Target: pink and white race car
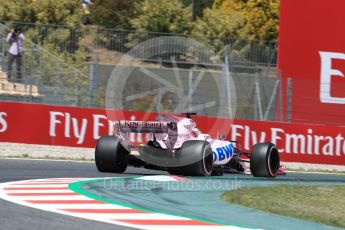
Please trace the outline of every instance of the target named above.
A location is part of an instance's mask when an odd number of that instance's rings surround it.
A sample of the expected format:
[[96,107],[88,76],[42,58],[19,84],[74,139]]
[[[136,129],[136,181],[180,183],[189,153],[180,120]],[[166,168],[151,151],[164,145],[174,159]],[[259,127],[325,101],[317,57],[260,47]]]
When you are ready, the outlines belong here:
[[[200,176],[221,175],[225,172],[231,172],[251,173],[255,176],[260,177],[274,177],[278,174],[283,174],[284,171],[280,165],[280,159],[278,151],[275,145],[271,143],[258,143],[254,145],[251,152],[242,152],[239,148],[237,142],[218,139],[213,139],[207,134],[201,133],[196,127],[195,121],[191,117],[189,113],[186,117],[182,117],[161,115],[157,115],[157,121],[117,121],[115,124],[115,136],[104,136],[99,139],[95,151],[95,160],[98,171],[105,172],[124,173],[128,165],[151,169],[168,171],[170,174],[192,176]],[[152,136],[152,140],[145,144],[134,146],[129,140],[128,133],[150,133]],[[250,164],[250,170],[246,165]]]

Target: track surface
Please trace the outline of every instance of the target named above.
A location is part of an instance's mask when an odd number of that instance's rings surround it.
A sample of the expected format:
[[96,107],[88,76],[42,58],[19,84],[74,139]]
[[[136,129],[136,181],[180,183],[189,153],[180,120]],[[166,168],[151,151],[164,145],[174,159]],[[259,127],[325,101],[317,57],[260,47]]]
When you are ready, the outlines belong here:
[[311,178],[299,177],[290,174],[288,177],[282,176],[275,178],[255,178],[250,175],[227,175],[220,177],[189,177],[182,181],[172,181],[154,180],[155,177],[146,177],[145,181],[133,177],[127,178],[113,178],[80,182],[79,191],[86,196],[90,195],[94,199],[106,199],[112,202],[125,204],[131,207],[141,207],[161,213],[167,213],[185,217],[188,216],[200,219],[206,219],[213,222],[224,224],[230,226],[239,226],[258,229],[276,230],[278,225],[280,230],[301,229],[309,230],[320,229],[338,229],[325,225],[302,220],[295,218],[272,214],[236,205],[229,204],[219,199],[223,193],[230,190],[253,186],[273,186],[281,184],[310,185],[338,185],[345,184],[345,176],[334,178],[329,175],[323,175],[323,179],[312,177]]
[[[141,169],[129,168],[126,174],[112,174],[98,173],[93,163],[83,163],[63,161],[49,161],[27,160],[20,160],[0,159],[0,183],[14,181],[32,179],[66,177],[85,177],[89,178],[106,177],[124,177],[136,175],[146,175],[167,174],[163,172]],[[38,210],[10,203],[0,199],[0,217],[1,229],[48,229],[74,229],[79,230],[98,229],[129,229],[131,228],[111,225],[94,221],[90,221],[78,218],[70,217]],[[311,180],[315,179],[322,180],[345,180],[344,175],[330,175],[292,173],[285,177],[287,179],[291,178],[303,180]]]
[[[91,178],[115,176],[120,177],[139,174],[143,175],[162,174],[162,172],[131,168],[127,169],[127,174],[113,174],[99,173],[93,163],[85,163],[62,161],[19,160],[0,159],[0,183],[7,182],[32,179],[66,177],[86,177]],[[33,230],[61,229],[72,230],[92,230],[96,229],[111,230],[117,229],[122,230],[133,229],[126,227],[118,226],[66,216],[39,210],[11,203],[7,201],[0,199],[0,229],[13,230]]]

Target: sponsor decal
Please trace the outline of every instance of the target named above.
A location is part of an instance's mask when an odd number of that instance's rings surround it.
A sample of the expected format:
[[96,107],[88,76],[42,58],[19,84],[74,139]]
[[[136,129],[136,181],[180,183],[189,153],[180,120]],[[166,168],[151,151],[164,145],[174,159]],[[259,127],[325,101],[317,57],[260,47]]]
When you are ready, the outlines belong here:
[[7,113],[3,112],[0,112],[0,132],[6,132],[6,131],[8,127],[7,120],[6,122]]
[[231,158],[233,154],[233,144],[229,143],[231,144],[219,147],[216,148],[214,152],[213,150],[213,161],[216,162],[227,160]]
[[137,121],[121,121],[120,124],[120,126],[135,128],[162,128],[163,123],[159,122],[153,122],[147,121],[149,122]]
[[[94,114],[93,117],[93,138],[94,140],[98,140],[100,137],[100,129],[104,129],[104,127],[108,127],[108,131],[107,134],[110,135],[114,134],[115,128],[115,123],[117,122],[110,120],[108,120],[106,116],[102,114]],[[105,135],[104,132],[103,135]]]
[[[1,111],[0,114],[0,142],[6,142],[55,145],[77,147],[87,147],[94,148],[100,136],[109,135],[113,135],[116,127],[115,125],[116,121],[108,120],[104,110],[30,104],[0,102]],[[240,142],[240,149],[247,152],[251,152],[252,146],[259,142],[271,142],[276,144],[283,161],[297,162],[345,165],[345,126],[339,126],[293,123],[271,122],[244,120],[235,120],[231,126],[228,126],[228,133],[226,133],[226,139]],[[138,145],[142,143],[147,143],[152,137],[152,133],[135,133],[129,132],[126,137],[134,145]],[[213,156],[217,161],[231,157],[233,146],[228,145],[213,149]],[[195,119],[201,132],[208,134],[215,118],[197,116]],[[125,120],[136,121],[142,119],[144,115],[140,112],[128,111],[121,111],[126,114]],[[175,134],[175,130],[168,129],[172,132],[168,141],[174,142]],[[146,120],[155,120],[155,115],[151,114]],[[216,138],[217,134],[210,133],[211,137]],[[154,126],[156,122],[152,123],[144,123]],[[182,133],[180,136],[184,137]]]
[[332,76],[335,77],[345,77],[343,73],[339,70],[335,69],[332,68],[332,64],[333,60],[337,60],[336,59],[345,61],[345,54],[343,53],[327,52],[320,52],[321,60],[321,70],[320,91],[320,99],[322,103],[324,103],[345,104],[345,97],[335,97],[331,95],[331,85],[332,87],[331,80]]
[[84,118],[83,117],[80,121],[78,118],[72,117],[70,113],[65,113],[61,112],[51,111],[50,114],[50,124],[49,135],[52,137],[56,137],[56,126],[64,124],[64,136],[68,138],[72,137],[71,136],[71,132],[76,139],[77,137],[77,144],[81,144],[84,142],[88,120]]
[[[343,28],[342,19],[336,15],[342,15],[345,4],[345,0],[332,0],[331,4],[327,1],[312,1],[289,0],[281,0],[280,3],[278,62],[278,68],[282,78],[282,85],[283,105],[277,104],[277,106],[281,106],[284,114],[277,114],[277,117],[291,120],[293,122],[302,122],[322,124],[344,125],[345,107],[345,42],[345,31]],[[290,84],[291,88],[287,83],[287,79],[291,79]],[[287,101],[291,102],[291,105],[286,106]],[[328,143],[333,142],[327,137]],[[308,12],[308,17],[305,16],[305,12]],[[292,95],[290,99],[286,97]],[[289,108],[289,112],[285,110]],[[327,135],[323,135],[325,139]]]
[[[250,150],[252,145],[258,142],[271,142],[277,145],[279,152],[283,152],[289,154],[306,154],[310,155],[341,156],[345,156],[345,137],[340,133],[333,135],[325,135],[315,134],[313,129],[311,128],[306,129],[303,133],[299,132],[293,133],[289,132],[282,128],[275,127],[271,127],[266,131],[261,131],[260,134],[249,126],[245,125],[233,125],[231,130],[231,136],[232,140],[236,140],[240,137],[243,141],[243,146],[246,150]],[[260,139],[256,138],[260,135]]]

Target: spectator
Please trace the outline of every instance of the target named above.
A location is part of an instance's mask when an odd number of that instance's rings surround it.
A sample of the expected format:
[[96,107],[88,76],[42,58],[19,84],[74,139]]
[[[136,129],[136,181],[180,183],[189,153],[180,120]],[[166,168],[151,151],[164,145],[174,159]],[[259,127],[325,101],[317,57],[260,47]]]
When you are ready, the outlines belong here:
[[22,63],[22,54],[23,50],[24,36],[20,29],[21,28],[13,28],[11,32],[7,35],[6,41],[10,44],[8,52],[8,67],[7,72],[8,70],[7,76],[9,81],[11,78],[13,61],[15,60],[16,61],[17,73],[17,81],[21,81],[22,77],[22,73],[21,69]]
[[85,14],[83,18],[83,23],[84,25],[89,24],[90,24],[90,19],[89,14],[90,16],[90,10],[89,6],[93,5],[94,4],[90,1],[92,0],[82,0],[82,5],[84,10],[84,14]]

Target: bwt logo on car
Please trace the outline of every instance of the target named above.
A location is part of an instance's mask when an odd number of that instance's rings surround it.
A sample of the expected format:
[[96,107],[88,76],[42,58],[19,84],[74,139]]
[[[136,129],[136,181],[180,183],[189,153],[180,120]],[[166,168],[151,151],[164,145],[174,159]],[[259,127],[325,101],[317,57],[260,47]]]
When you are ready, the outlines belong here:
[[212,152],[213,156],[213,160],[214,162],[218,161],[222,161],[226,159],[230,159],[233,153],[233,144],[229,144],[229,145],[218,147]]

